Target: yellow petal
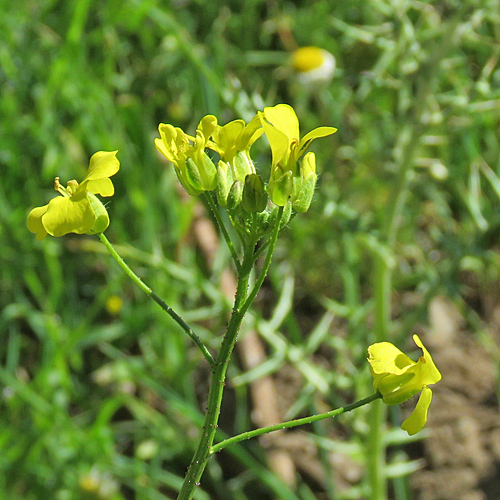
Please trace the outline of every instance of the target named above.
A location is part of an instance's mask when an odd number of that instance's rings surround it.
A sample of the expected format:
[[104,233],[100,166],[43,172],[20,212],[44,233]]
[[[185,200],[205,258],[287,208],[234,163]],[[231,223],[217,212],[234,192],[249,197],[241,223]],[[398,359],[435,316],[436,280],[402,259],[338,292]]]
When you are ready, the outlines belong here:
[[244,129],[245,125],[244,120],[234,120],[223,126],[218,128],[216,134],[216,144],[220,149],[221,156],[228,162],[231,158],[237,151],[230,151],[235,148],[236,141],[238,137]]
[[217,118],[213,115],[208,115],[203,117],[198,126],[197,131],[201,132],[204,139],[204,146],[215,131],[217,127]]
[[428,410],[432,399],[432,392],[430,388],[424,387],[421,394],[418,402],[412,414],[405,420],[401,426],[403,430],[407,431],[410,436],[414,435],[422,429],[427,421]]
[[314,139],[334,134],[338,130],[333,127],[328,127],[319,127],[311,131],[304,136],[300,141],[300,143],[296,153],[296,159],[298,159],[306,150]]
[[257,114],[246,126],[243,131],[238,138],[236,146],[238,151],[248,151],[256,140],[262,135],[264,131],[262,127],[261,122]]
[[170,155],[169,151],[166,148],[163,140],[159,138],[155,138],[154,142],[155,146],[160,153],[170,161],[174,161],[169,158]]
[[99,179],[108,178],[112,176],[118,172],[120,165],[119,161],[116,157],[117,151],[108,152],[100,151],[94,154],[91,158],[87,174],[82,182]]
[[413,339],[418,347],[420,347],[423,351],[423,356],[419,359],[418,363],[420,364],[420,371],[419,375],[421,384],[426,385],[434,384],[441,380],[442,376],[440,372],[436,366],[430,354],[424,346],[417,334],[413,335]]
[[114,195],[114,187],[112,181],[108,178],[104,178],[102,179],[90,180],[85,183],[87,190],[91,193],[95,194],[99,194],[104,197],[108,197]]
[[387,342],[380,342],[372,345],[368,348],[369,356],[368,361],[370,365],[373,374],[399,374],[404,372],[409,366],[417,364],[391,343]]
[[37,207],[30,211],[27,220],[27,227],[31,232],[36,234],[37,240],[42,241],[48,234],[43,225],[42,220],[43,215],[47,212],[48,205],[41,207]]
[[155,145],[157,148],[170,162],[175,163],[177,159],[179,152],[179,146],[181,139],[176,128],[169,124],[160,124],[158,128],[161,138],[159,139],[155,139]]
[[279,104],[273,107],[266,107],[263,112],[266,120],[270,122],[274,127],[287,136],[290,142],[294,139],[299,140],[299,124],[298,119],[294,110],[292,107],[286,104]]
[[276,165],[284,159],[288,155],[289,151],[290,142],[286,134],[280,131],[276,128],[268,123],[264,118],[262,113],[259,113],[261,120],[262,125],[267,137],[271,148],[272,154],[272,164]]
[[48,208],[42,219],[43,226],[47,232],[53,236],[62,236],[69,233],[85,234],[93,227],[95,220],[95,215],[86,196],[76,198],[72,197],[59,197],[55,198],[48,204]]

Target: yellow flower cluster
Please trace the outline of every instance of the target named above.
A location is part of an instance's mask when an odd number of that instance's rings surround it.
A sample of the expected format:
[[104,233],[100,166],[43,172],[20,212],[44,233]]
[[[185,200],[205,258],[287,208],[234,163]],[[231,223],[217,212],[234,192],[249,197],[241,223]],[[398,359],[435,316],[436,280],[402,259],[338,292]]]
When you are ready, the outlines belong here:
[[[217,187],[218,201],[223,206],[232,205],[231,196],[239,201],[244,195],[245,186],[251,186],[254,190],[259,183],[255,181],[256,171],[250,156],[250,147],[265,132],[272,150],[272,165],[268,188],[268,196],[276,206],[284,206],[290,201],[294,210],[304,213],[309,208],[316,183],[316,162],[314,153],[307,153],[299,166],[298,161],[314,139],[334,134],[337,130],[332,127],[320,127],[310,132],[300,139],[298,118],[292,107],[285,104],[280,104],[273,107],[266,107],[247,124],[242,120],[235,120],[223,126],[219,125],[215,116],[209,115],[203,118],[198,127],[194,138],[186,134],[180,129],[167,124],[160,124],[159,128],[160,138],[155,140],[156,147],[167,159],[173,163],[180,181],[188,193],[196,195],[204,191],[210,191]],[[204,152],[204,148],[212,149],[220,155],[218,166],[213,165]],[[246,182],[250,175],[252,182]],[[260,211],[265,209],[259,204]]]
[[[279,104],[273,107],[266,107],[247,124],[241,119],[235,120],[223,126],[219,125],[215,116],[207,115],[200,121],[194,137],[187,134],[181,129],[168,124],[159,124],[159,137],[154,141],[158,151],[173,164],[179,180],[189,194],[195,196],[207,191],[216,191],[219,204],[240,215],[239,227],[244,227],[248,220],[241,213],[260,212],[263,227],[271,214],[265,212],[270,199],[274,208],[287,206],[298,212],[306,212],[310,205],[316,184],[316,161],[314,153],[304,153],[314,139],[335,133],[336,129],[332,127],[320,127],[308,133],[300,140],[298,119],[292,107],[285,104]],[[62,196],[52,199],[47,205],[33,209],[28,216],[27,225],[40,241],[48,235],[61,236],[68,233],[93,234],[102,232],[109,226],[109,217],[105,207],[95,195],[112,196],[114,192],[113,184],[109,178],[119,170],[119,162],[115,152],[100,151],[92,156],[87,174],[80,184],[75,180],[69,181],[64,188],[56,177],[55,188]],[[250,150],[255,141],[265,133],[268,139],[272,154],[271,172],[267,187],[258,174],[250,155]],[[206,153],[207,148],[220,156],[217,167]]]

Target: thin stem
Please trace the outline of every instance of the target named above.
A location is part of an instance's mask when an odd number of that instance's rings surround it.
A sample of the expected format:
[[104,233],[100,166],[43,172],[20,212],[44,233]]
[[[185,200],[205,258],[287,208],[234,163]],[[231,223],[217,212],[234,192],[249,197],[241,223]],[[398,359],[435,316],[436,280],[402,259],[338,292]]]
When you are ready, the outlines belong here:
[[276,224],[273,231],[272,235],[270,239],[269,246],[265,261],[261,271],[251,292],[242,308],[243,315],[246,312],[252,303],[260,289],[263,283],[269,269],[271,261],[276,245],[277,239],[279,234],[282,215],[283,215],[284,207],[280,207],[277,215]]
[[254,261],[255,241],[250,242],[245,245],[243,259],[238,274],[238,280],[236,294],[231,316],[226,332],[222,341],[220,350],[212,370],[208,399],[207,411],[199,443],[178,496],[176,500],[191,500],[197,487],[210,456],[218,422],[227,369],[241,323],[246,312],[257,294],[269,267],[279,231],[283,209],[281,208],[277,218],[263,270],[249,296],[248,294],[248,284]]
[[259,247],[255,252],[253,258],[254,256],[254,261],[255,263],[262,254],[268,247],[270,242],[270,239],[269,239]]
[[198,485],[210,454],[210,450],[214,439],[218,421],[227,368],[230,358],[243,317],[241,308],[246,299],[251,266],[246,265],[250,260],[253,250],[246,247],[242,270],[238,275],[238,281],[236,295],[230,320],[215,364],[212,369],[208,399],[207,411],[200,440],[180,491],[177,500],[191,500]]
[[231,253],[234,262],[238,272],[239,272],[241,268],[241,264],[238,255],[220,214],[220,213],[212,197],[211,193],[205,192],[204,197],[210,207],[213,214],[220,229],[224,239]]
[[211,367],[215,366],[215,361],[208,349],[187,323],[150,288],[134,273],[124,261],[103,233],[98,234],[101,241],[126,274],[137,286],[157,303],[188,335],[198,347]]
[[382,397],[378,391],[377,393],[349,405],[342,407],[323,413],[268,426],[260,428],[237,435],[227,439],[211,447],[210,454],[218,452],[228,446],[242,441],[275,431],[312,423],[321,420],[338,416],[370,403]]

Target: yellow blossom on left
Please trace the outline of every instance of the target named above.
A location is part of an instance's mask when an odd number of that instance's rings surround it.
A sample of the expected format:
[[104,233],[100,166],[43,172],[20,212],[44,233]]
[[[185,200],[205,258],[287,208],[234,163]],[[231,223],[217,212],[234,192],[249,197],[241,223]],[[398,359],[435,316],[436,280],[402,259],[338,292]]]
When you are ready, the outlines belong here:
[[58,237],[69,233],[86,234],[94,234],[103,232],[109,226],[109,217],[105,207],[95,195],[98,194],[104,197],[111,197],[114,193],[114,186],[109,178],[118,172],[120,164],[116,157],[117,151],[109,152],[101,151],[96,153],[91,157],[86,176],[80,184],[75,180],[68,181],[66,188],[61,185],[57,177],[54,188],[63,196],[54,198],[45,206],[35,208],[28,214],[27,225],[29,230],[36,234],[36,238],[41,241],[49,234]]

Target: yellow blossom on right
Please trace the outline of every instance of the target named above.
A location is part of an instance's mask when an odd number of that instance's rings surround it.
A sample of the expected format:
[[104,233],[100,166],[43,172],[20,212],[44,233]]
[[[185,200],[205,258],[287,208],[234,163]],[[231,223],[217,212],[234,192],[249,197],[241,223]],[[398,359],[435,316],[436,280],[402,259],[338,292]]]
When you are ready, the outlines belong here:
[[316,169],[316,159],[314,153],[305,154],[299,169],[298,160],[306,151],[314,139],[331,135],[338,130],[333,127],[319,127],[307,133],[304,137],[300,138],[299,129],[299,121],[293,108],[286,104],[279,104],[273,107],[266,107],[263,112],[257,113],[270,145],[272,153],[272,162],[270,179],[268,186],[269,196],[274,203],[279,206],[285,206],[290,200],[295,211],[300,212],[307,212],[313,196],[317,178]]
[[409,399],[416,394],[421,392],[419,400],[413,412],[403,423],[401,428],[407,431],[409,435],[414,435],[422,429],[427,421],[428,410],[432,399],[432,391],[428,386],[437,383],[442,377],[431,356],[417,335],[413,335],[413,341],[422,349],[423,354],[416,363],[392,344],[388,342],[375,343],[368,348],[370,369],[374,379],[373,388],[381,394],[384,402],[389,405],[399,404]]

